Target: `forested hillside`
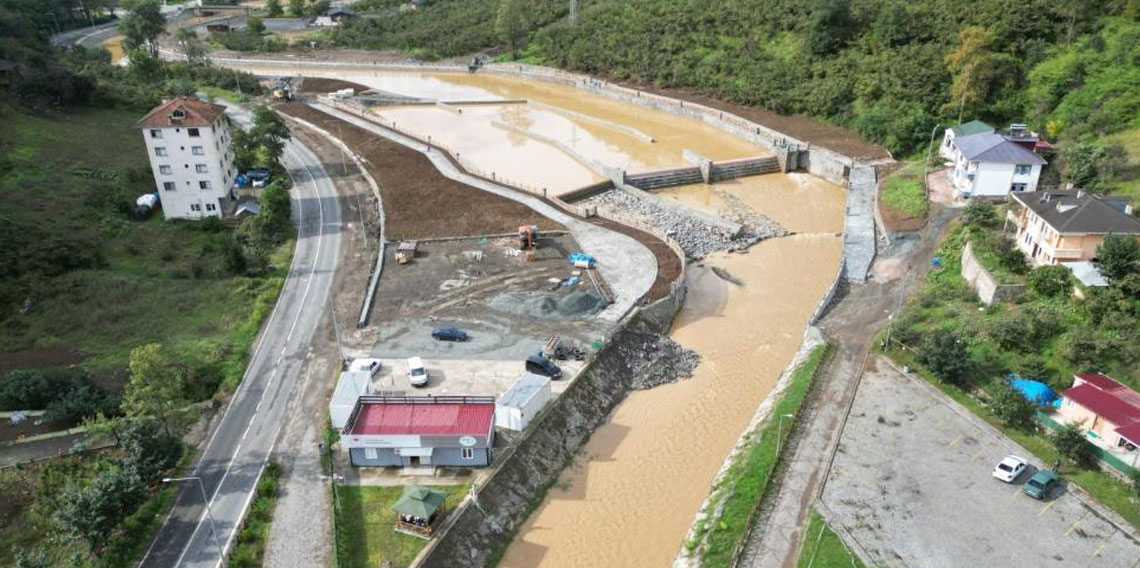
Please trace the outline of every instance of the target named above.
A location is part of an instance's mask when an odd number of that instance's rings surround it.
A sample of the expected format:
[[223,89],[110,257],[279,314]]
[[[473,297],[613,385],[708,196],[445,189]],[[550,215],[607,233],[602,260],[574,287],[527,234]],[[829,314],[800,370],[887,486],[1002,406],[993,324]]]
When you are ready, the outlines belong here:
[[[737,0],[714,2],[691,0],[581,0],[578,23],[568,23],[568,0],[435,0],[417,11],[398,10],[396,0],[363,0],[362,9],[385,10],[378,18],[361,18],[338,34],[341,45],[406,49],[428,58],[457,56],[492,47],[508,47],[517,34],[525,60],[642,83],[693,88],[730,101],[767,107],[782,113],[803,113],[846,126],[900,154],[922,149],[934,125],[979,118],[998,124],[1023,120],[1055,137],[1069,140],[1135,127],[1140,103],[1140,2],[1129,0],[1094,2],[1075,0]],[[510,23],[520,21],[522,31],[512,35]]]

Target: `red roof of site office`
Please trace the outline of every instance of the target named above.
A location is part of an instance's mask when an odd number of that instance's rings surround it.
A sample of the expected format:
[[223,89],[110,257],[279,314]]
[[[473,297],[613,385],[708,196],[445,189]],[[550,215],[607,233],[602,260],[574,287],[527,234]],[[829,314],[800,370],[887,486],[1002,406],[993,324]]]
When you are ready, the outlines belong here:
[[495,407],[493,398],[476,402],[450,402],[448,398],[429,399],[431,398],[379,398],[372,400],[363,397],[358,403],[358,407],[346,429],[346,433],[361,435],[467,435],[486,436],[491,429]]

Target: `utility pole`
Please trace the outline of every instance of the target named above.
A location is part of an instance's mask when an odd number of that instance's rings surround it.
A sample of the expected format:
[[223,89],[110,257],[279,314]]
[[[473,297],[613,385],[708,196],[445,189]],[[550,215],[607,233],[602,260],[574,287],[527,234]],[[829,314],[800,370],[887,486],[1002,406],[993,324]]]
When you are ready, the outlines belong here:
[[332,295],[330,292],[328,301],[333,323],[337,343],[338,357],[343,367],[345,359],[341,339],[341,334],[334,304],[332,299]]
[[569,23],[574,26],[577,23],[579,14],[578,7],[578,0],[570,0],[569,7]]

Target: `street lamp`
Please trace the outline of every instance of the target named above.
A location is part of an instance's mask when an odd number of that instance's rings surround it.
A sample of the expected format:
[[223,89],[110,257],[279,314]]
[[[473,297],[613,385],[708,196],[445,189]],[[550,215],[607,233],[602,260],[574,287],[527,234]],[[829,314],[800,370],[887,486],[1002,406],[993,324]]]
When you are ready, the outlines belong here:
[[218,536],[206,494],[201,477],[191,476],[186,477],[170,478],[163,478],[161,483],[166,483],[188,481],[192,480],[196,481],[200,489],[204,502],[208,519],[210,523],[212,535],[214,543],[217,548],[219,556],[219,561],[224,560],[224,554],[222,549],[218,540]]
[[924,163],[924,186],[926,194],[926,197],[929,201],[929,185],[927,180],[929,173],[929,162],[932,149],[934,136],[938,128],[943,126],[938,122],[932,129]]
[[778,425],[777,448],[778,455],[782,450],[782,426],[784,418],[793,418],[795,414],[783,414],[778,416]]

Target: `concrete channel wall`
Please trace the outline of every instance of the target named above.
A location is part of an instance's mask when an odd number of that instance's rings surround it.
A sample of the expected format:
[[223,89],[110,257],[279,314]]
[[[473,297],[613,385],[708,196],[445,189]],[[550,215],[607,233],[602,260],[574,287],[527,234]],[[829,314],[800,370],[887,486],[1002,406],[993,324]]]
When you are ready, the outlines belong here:
[[493,564],[510,543],[521,526],[597,427],[604,423],[610,413],[628,394],[633,380],[628,362],[638,357],[641,342],[626,338],[642,333],[667,333],[676,314],[683,302],[686,290],[682,276],[673,286],[670,295],[648,306],[634,309],[618,326],[619,331],[607,338],[601,351],[571,383],[528,427],[514,445],[497,458],[492,474],[468,495],[412,565],[428,568],[481,567]]

